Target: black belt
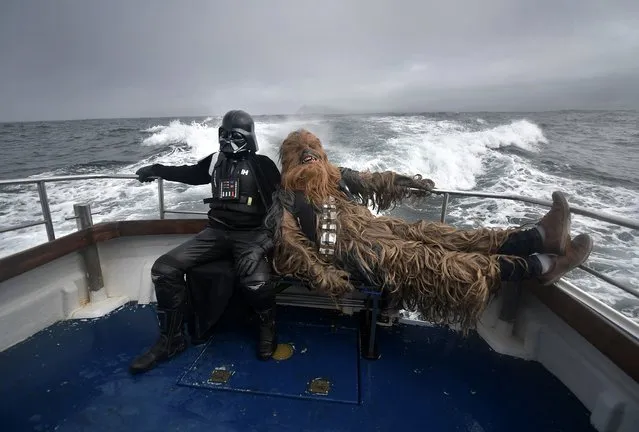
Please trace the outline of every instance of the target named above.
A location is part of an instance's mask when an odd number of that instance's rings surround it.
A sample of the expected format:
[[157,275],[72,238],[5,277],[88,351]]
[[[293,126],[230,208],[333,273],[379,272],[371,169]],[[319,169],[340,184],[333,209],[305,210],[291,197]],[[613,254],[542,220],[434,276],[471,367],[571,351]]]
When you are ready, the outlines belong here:
[[236,204],[240,204],[255,205],[256,201],[255,197],[243,195],[240,195],[237,200],[223,200],[216,198],[212,198],[214,197],[204,199],[203,202],[207,204],[215,202],[223,203]]

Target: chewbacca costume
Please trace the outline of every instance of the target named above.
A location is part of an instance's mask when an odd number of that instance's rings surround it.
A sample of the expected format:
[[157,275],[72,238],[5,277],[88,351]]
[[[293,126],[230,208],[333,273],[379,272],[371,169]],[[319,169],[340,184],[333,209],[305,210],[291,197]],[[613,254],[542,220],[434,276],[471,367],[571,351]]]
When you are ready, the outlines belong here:
[[587,234],[570,239],[570,210],[562,193],[554,192],[552,209],[531,229],[488,229],[460,230],[448,225],[424,220],[412,223],[396,218],[373,215],[367,206],[371,205],[379,211],[389,208],[407,198],[429,196],[434,186],[433,182],[420,176],[410,177],[392,172],[359,172],[330,164],[319,139],[309,131],[299,130],[289,134],[281,146],[282,184],[265,219],[265,228],[271,233],[272,243],[259,246],[273,254],[273,267],[278,274],[296,277],[315,289],[333,296],[340,296],[354,289],[352,279],[378,286],[386,291],[393,306],[419,312],[426,320],[447,324],[459,323],[464,331],[473,327],[493,294],[499,289],[501,281],[537,278],[542,284],[549,285],[587,259],[593,243]]

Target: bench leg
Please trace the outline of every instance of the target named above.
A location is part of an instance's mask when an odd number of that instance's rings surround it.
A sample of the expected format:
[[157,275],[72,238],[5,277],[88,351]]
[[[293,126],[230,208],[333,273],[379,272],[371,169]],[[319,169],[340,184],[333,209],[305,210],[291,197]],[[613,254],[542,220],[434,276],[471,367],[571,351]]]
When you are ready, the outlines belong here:
[[371,320],[370,325],[370,333],[368,351],[368,357],[371,358],[374,356],[374,351],[376,339],[376,333],[377,319],[379,312],[379,300],[377,296],[373,296],[372,301],[373,303]]
[[371,360],[376,360],[380,358],[380,356],[376,349],[376,334],[377,320],[380,311],[379,304],[379,300],[378,296],[369,296],[366,303],[366,310],[362,312],[360,323],[360,333],[361,355],[365,358]]

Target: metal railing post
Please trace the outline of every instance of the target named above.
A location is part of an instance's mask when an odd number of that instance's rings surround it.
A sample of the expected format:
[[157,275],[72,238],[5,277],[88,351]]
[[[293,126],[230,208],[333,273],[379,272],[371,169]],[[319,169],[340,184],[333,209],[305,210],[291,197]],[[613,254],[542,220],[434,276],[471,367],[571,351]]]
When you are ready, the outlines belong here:
[[[43,224],[46,228],[47,236],[49,241],[55,240],[55,234],[45,184],[49,182],[57,182],[96,179],[137,179],[137,175],[121,174],[85,174],[81,175],[55,176],[47,177],[10,179],[0,179],[0,187],[10,185],[17,185],[36,184],[42,211],[43,220],[39,221],[25,222],[12,226],[0,227],[0,233],[4,233]],[[552,201],[511,194],[491,193],[476,191],[467,191],[440,189],[432,189],[433,194],[443,195],[440,220],[445,223],[450,196],[461,197],[493,198],[543,206],[552,207]],[[598,211],[590,210],[576,206],[571,206],[571,213],[584,216],[630,229],[639,230],[639,220]],[[608,283],[634,296],[639,299],[639,290],[628,283],[618,281],[592,268],[582,264],[579,268]],[[158,203],[160,219],[165,219],[167,213],[180,214],[186,214],[207,215],[207,212],[174,210],[165,209],[163,180],[158,177]],[[86,221],[91,221],[90,212]]]
[[[85,268],[85,274],[90,292],[94,292],[102,289],[104,285],[97,245],[91,244],[81,250],[81,254]],[[90,204],[74,204],[74,212],[76,219],[77,229],[82,230],[91,228],[93,225]]]
[[444,193],[444,195],[441,210],[441,215],[440,220],[443,224],[444,223],[446,218],[447,212],[447,208],[449,200],[449,193]]
[[162,178],[158,178],[158,197],[159,211],[159,215],[160,219],[165,219],[164,197],[163,179]]
[[39,197],[45,225],[48,239],[50,241],[55,240],[55,235],[51,216],[45,184],[43,181],[38,181],[37,184],[38,193]]

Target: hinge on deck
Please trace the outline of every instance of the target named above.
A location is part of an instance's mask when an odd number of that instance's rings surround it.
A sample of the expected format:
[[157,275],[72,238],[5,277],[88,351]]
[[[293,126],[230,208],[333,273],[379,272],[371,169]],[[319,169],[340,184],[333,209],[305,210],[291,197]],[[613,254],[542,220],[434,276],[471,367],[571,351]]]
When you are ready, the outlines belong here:
[[330,389],[331,383],[329,380],[322,378],[315,378],[309,382],[308,386],[307,391],[314,394],[324,395],[328,395]]
[[211,375],[208,381],[212,383],[221,384],[226,384],[234,372],[231,370],[219,368],[212,371]]

